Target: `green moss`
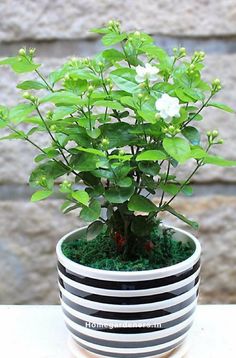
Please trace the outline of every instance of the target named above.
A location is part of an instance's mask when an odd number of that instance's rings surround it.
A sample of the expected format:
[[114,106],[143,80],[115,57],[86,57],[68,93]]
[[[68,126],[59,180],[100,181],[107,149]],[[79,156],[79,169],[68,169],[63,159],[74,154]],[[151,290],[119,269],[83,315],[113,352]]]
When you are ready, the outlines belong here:
[[[83,265],[98,269],[117,271],[139,271],[160,268],[173,265],[183,261],[192,255],[195,249],[188,243],[183,243],[173,239],[173,230],[169,229],[162,229],[157,225],[152,231],[149,238],[143,243],[137,251],[137,255],[132,261],[125,260],[122,254],[118,252],[115,242],[113,239],[102,234],[93,240],[89,241],[85,239],[66,241],[62,244],[62,250],[65,256],[74,261]],[[152,244],[151,250],[145,249],[147,242]]]

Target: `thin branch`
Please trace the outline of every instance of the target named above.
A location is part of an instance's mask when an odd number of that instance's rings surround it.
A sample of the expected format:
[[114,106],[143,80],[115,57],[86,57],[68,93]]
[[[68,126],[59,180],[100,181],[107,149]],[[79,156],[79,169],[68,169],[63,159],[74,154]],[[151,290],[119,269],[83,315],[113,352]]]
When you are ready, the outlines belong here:
[[[166,185],[166,183],[167,183],[170,171],[170,164],[171,166],[170,161],[169,159],[168,164],[167,171],[164,182],[164,185]],[[163,202],[165,193],[163,189],[162,193],[161,198],[159,205],[159,207],[161,207]]]
[[203,104],[199,109],[194,115],[193,117],[192,117],[186,122],[185,123],[183,127],[183,128],[187,126],[201,111],[205,108],[211,99],[214,95],[214,93],[211,93],[211,94],[207,100],[207,101],[203,103]]

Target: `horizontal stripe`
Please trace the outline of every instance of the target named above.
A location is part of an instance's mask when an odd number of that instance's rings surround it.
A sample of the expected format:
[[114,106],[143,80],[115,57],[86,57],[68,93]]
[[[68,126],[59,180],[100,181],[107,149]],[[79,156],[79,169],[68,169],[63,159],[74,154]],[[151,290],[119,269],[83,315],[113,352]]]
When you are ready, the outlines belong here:
[[125,335],[127,334],[105,333],[91,330],[83,328],[77,325],[65,316],[66,325],[70,332],[87,342],[93,343],[101,346],[124,349],[125,348],[143,348],[147,346],[149,347],[170,342],[175,339],[186,333],[190,328],[194,319],[191,317],[182,323],[177,326],[167,329],[163,331],[144,333],[140,333]]
[[200,257],[201,251],[201,246],[198,240],[191,234],[183,230],[170,226],[167,227],[174,230],[173,239],[182,242],[189,242],[190,245],[195,248],[194,254],[187,259],[180,262],[179,263],[161,268],[151,270],[133,271],[129,272],[123,271],[115,271],[92,268],[75,262],[67,258],[62,251],[62,244],[67,240],[78,240],[86,234],[86,227],[71,232],[63,237],[58,243],[56,248],[58,260],[65,267],[70,271],[81,276],[97,280],[98,276],[100,280],[108,281],[123,282],[130,282],[149,281],[178,275],[188,270],[196,264]]
[[155,317],[155,318],[139,320],[135,319],[136,320],[130,320],[127,322],[127,320],[103,319],[89,315],[87,315],[75,310],[67,305],[66,303],[61,300],[61,304],[64,309],[68,312],[75,317],[79,318],[81,320],[86,322],[90,322],[99,325],[99,324],[108,325],[114,324],[118,325],[123,324],[125,321],[129,324],[135,324],[148,325],[146,324],[157,325],[162,324],[173,320],[178,318],[184,315],[190,311],[196,308],[197,304],[197,299],[190,304],[186,307],[178,311],[171,314],[160,317]]
[[114,297],[101,295],[91,294],[77,289],[71,286],[66,283],[59,277],[59,282],[62,287],[67,291],[76,296],[91,301],[110,304],[121,305],[136,305],[145,304],[164,301],[174,298],[191,290],[199,281],[199,277],[198,277],[187,285],[180,288],[171,292],[168,292],[160,294],[148,296],[132,297]]
[[[93,330],[102,332],[119,333],[125,334],[144,333],[159,331],[172,327],[181,323],[193,315],[195,308],[194,308],[189,312],[178,318],[161,324],[161,327],[157,326],[145,327],[146,326],[138,327],[134,324],[134,328],[130,327],[109,328],[113,325],[107,328],[104,328],[104,325],[100,324],[96,325],[91,323],[92,322],[82,320],[74,316],[68,312],[63,307],[63,311],[66,317],[67,317],[72,321],[82,327],[88,328]],[[125,325],[125,323],[123,320],[123,325]]]
[[175,345],[175,347],[181,344],[185,338],[187,334],[187,333],[171,341],[160,345],[160,344],[156,346],[150,346],[152,347],[147,346],[143,348],[126,348],[124,349],[100,346],[93,343],[87,342],[76,336],[72,333],[71,332],[71,337],[69,341],[69,345],[72,351],[73,352],[76,348],[76,350],[78,354],[77,347],[78,344],[90,348],[94,349],[100,352],[108,353],[112,354],[112,357],[117,356],[117,354],[126,354],[128,357],[131,353],[133,355],[131,356],[137,355],[137,356],[145,354],[145,355],[148,354],[148,357],[152,356],[152,358],[154,353],[156,358],[156,352],[160,352],[160,350],[164,350],[168,351],[172,350]]
[[[193,274],[199,269],[200,265],[200,259],[195,265],[191,267],[187,270],[176,275],[169,276],[164,278],[144,281],[122,282],[116,281],[114,276],[113,281],[108,281],[96,279],[91,278],[82,276],[73,272],[69,270],[65,267],[58,261],[58,268],[60,272],[67,277],[74,281],[82,284],[87,286],[91,286],[105,289],[120,290],[140,290],[147,289],[164,286],[176,283],[181,281],[187,278]],[[98,269],[97,275],[99,275],[99,271]]]
[[71,286],[83,291],[93,294],[108,296],[123,297],[129,297],[146,296],[153,295],[175,290],[181,287],[186,285],[195,280],[198,275],[199,277],[200,271],[200,267],[194,274],[179,282],[161,287],[155,287],[150,289],[136,290],[113,290],[103,289],[91,286],[87,286],[74,281],[70,279],[64,275],[58,269],[58,275],[63,281]]
[[61,295],[62,300],[70,307],[73,309],[90,316],[103,318],[107,319],[126,320],[136,320],[134,319],[140,320],[145,319],[156,318],[166,316],[179,311],[180,310],[185,308],[198,298],[198,292],[197,290],[192,296],[185,300],[175,305],[167,307],[164,309],[159,309],[151,311],[146,312],[138,312],[132,313],[128,312],[124,313],[120,312],[111,312],[98,310],[91,308],[84,307],[72,301],[62,294]]
[[119,305],[96,302],[87,300],[76,296],[67,291],[59,284],[59,288],[63,295],[70,299],[72,301],[81,305],[85,307],[90,308],[106,311],[115,312],[134,312],[149,311],[163,308],[177,304],[192,296],[197,290],[200,282],[198,282],[192,289],[185,293],[176,297],[172,298],[171,299],[153,303],[142,304],[130,305]]

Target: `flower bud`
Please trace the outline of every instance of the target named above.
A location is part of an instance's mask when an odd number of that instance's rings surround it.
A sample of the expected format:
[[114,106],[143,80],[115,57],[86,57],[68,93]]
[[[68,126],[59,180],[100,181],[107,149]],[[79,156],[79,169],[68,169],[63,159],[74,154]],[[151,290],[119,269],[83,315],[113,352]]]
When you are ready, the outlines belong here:
[[23,94],[23,98],[28,99],[29,100],[31,96],[32,95],[28,92],[24,92]]
[[139,84],[138,87],[143,88],[147,87],[145,86],[147,85],[143,82]]
[[89,65],[89,61],[90,63],[89,58],[85,58],[83,61],[83,62],[85,65]]
[[212,81],[212,85],[217,86],[221,84],[220,80],[217,78]]
[[91,84],[88,88],[88,92],[91,93],[94,91],[94,88]]
[[213,138],[216,138],[219,134],[218,130],[213,130],[212,133]]
[[29,54],[32,56],[34,56],[36,49],[34,48],[30,48],[29,50]]
[[66,82],[67,81],[70,80],[70,75],[68,74],[66,74],[64,78]]
[[46,118],[49,119],[51,119],[53,115],[53,112],[52,111],[48,111],[46,114]]
[[107,138],[103,138],[101,142],[102,146],[104,146],[104,147],[109,145],[110,142],[109,141]]
[[142,99],[143,98],[143,94],[141,93],[139,93],[138,96],[139,99]]
[[209,130],[207,133],[208,138],[209,136],[210,138],[212,134]]
[[223,144],[224,142],[224,140],[223,139],[219,139],[217,143],[219,144]]
[[194,64],[191,63],[189,67],[190,70],[194,70],[195,67]]
[[135,31],[137,32],[134,32],[134,34],[137,38],[138,37],[141,35],[139,31]]
[[162,131],[165,135],[168,131],[168,129],[167,128],[163,128]]
[[185,56],[186,54],[186,48],[185,47],[181,47],[179,50],[179,52],[181,56]]
[[26,50],[23,48],[21,48],[18,52],[19,55],[22,56],[26,55]]
[[51,125],[50,128],[51,131],[55,131],[56,129],[56,125]]

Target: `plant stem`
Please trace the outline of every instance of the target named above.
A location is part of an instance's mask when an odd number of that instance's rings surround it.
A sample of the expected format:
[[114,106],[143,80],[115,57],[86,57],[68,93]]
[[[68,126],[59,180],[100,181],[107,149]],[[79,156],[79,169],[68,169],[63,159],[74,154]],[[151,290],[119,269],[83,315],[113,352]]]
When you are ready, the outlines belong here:
[[[40,151],[44,154],[47,155],[47,152],[45,151],[34,142],[26,136],[24,135],[13,127],[9,125],[6,126],[13,132],[21,136],[23,136],[24,140],[25,140]],[[61,165],[61,166],[65,167],[65,164],[63,162],[59,161],[54,158],[51,158],[53,161]],[[78,173],[75,174],[78,175]],[[69,167],[68,169],[70,169]]]
[[[164,185],[166,185],[166,183],[167,183],[170,171],[170,161],[168,161],[167,171],[164,182]],[[163,189],[160,202],[159,205],[159,207],[161,207],[163,202],[165,193]]]
[[67,166],[70,168],[71,172],[77,176],[79,176],[79,174],[73,170],[70,166],[70,164],[65,155],[62,148],[59,143],[54,137],[51,132],[47,124],[47,123],[43,117],[38,107],[39,106],[36,106],[36,110],[39,116],[44,124],[45,127],[48,133],[52,140],[56,145],[62,156],[65,161]]
[[126,61],[129,67],[130,69],[131,67],[131,66],[129,62],[127,53],[125,49],[123,41],[122,40],[121,45],[122,49],[126,58]]
[[189,181],[194,175],[197,171],[202,165],[202,163],[199,163],[194,170],[189,176],[186,180],[180,187],[175,195],[173,195],[171,199],[166,203],[165,202],[164,207],[165,205],[169,205],[181,191],[183,188]]
[[[195,169],[194,170],[189,176],[186,180],[180,187],[177,192],[168,202],[163,205],[169,205],[175,198],[180,192],[186,184],[187,184],[197,171],[203,164],[203,159],[199,161]],[[214,143],[209,143],[206,149],[206,152],[208,152],[211,147],[213,144]]]
[[39,77],[40,77],[47,87],[51,92],[54,92],[53,88],[52,88],[41,73],[36,69],[35,71]]
[[184,124],[183,128],[184,128],[198,115],[207,105],[211,99],[214,95],[214,93],[211,93],[211,94],[207,100],[207,101],[203,103],[203,104],[199,109],[194,115],[193,117],[192,117]]

